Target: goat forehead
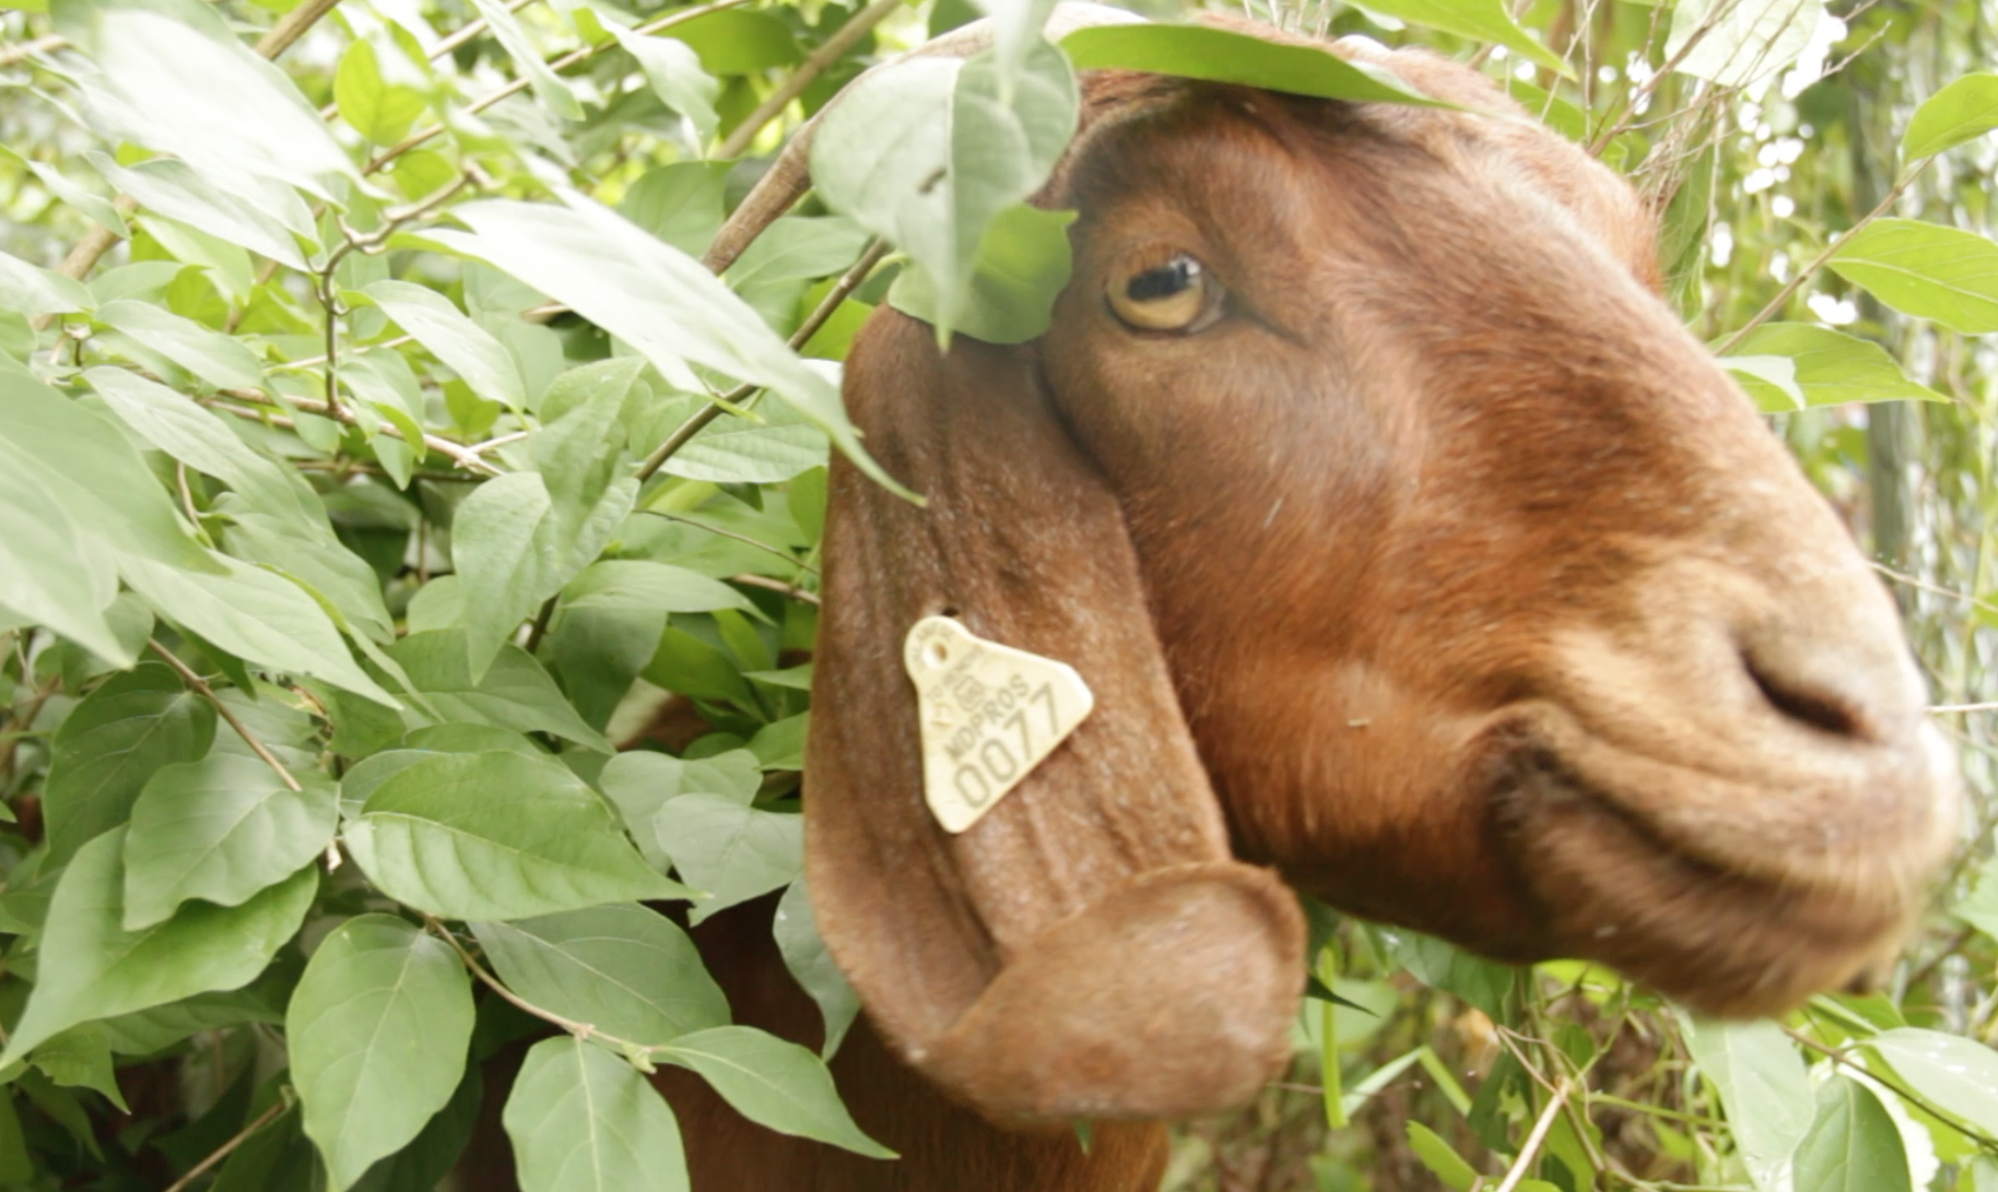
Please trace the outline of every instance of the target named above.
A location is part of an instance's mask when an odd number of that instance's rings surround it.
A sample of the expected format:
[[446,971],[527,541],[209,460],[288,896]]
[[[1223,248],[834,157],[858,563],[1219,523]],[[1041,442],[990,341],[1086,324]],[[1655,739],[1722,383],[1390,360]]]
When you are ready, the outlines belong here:
[[1548,257],[1579,258],[1574,268],[1618,281],[1633,275],[1624,245],[1605,242],[1604,215],[1639,224],[1635,200],[1621,184],[1592,176],[1595,168],[1542,130],[1517,127],[1511,117],[1309,99],[1232,86],[1121,75],[1090,83],[1090,124],[1052,200],[1082,209],[1085,233],[1177,230],[1213,255],[1210,266],[1267,269],[1268,260],[1359,265],[1384,278],[1426,269],[1447,285],[1452,274],[1471,292],[1488,292],[1496,273],[1510,273],[1521,284],[1545,278]]

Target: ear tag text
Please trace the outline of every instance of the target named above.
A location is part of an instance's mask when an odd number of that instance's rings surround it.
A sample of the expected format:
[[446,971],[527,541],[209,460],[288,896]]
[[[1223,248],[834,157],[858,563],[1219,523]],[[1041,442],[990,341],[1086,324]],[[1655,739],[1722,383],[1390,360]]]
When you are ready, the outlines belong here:
[[1079,674],[1067,664],[977,637],[953,618],[932,615],[917,622],[905,638],[904,663],[918,693],[925,798],[943,829],[957,834],[971,827],[1044,760],[1094,709],[1094,696]]

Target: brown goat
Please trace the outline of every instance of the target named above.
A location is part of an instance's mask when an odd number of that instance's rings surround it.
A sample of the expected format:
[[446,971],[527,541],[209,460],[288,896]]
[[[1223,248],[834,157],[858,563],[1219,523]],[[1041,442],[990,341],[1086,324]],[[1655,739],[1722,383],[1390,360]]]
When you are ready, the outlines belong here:
[[[1835,518],[1725,374],[1657,298],[1651,221],[1621,180],[1525,116],[1475,72],[1426,55],[1346,41],[1336,52],[1373,61],[1465,111],[1334,102],[1112,71],[1086,76],[1084,130],[1040,202],[1077,209],[1074,276],[1042,341],[1010,349],[960,338],[941,355],[928,327],[883,307],[854,345],[846,401],[876,458],[930,502],[918,509],[835,462],[806,800],[808,872],[822,932],[867,1009],[833,1068],[858,1124],[904,1156],[884,1163],[756,1130],[689,1078],[661,1077],[683,1124],[697,1191],[1104,1192],[1155,1188],[1166,1154],[1159,1120],[1239,1103],[1281,1064],[1301,981],[1302,930],[1290,888],[1502,958],[1594,957],[1713,1013],[1766,1013],[1855,978],[1892,953],[1953,833],[1956,783],[1887,598]],[[901,658],[913,622],[950,614],[980,636],[1071,664],[1095,690],[1096,710],[1049,760],[962,835],[940,829],[923,801],[916,699]],[[696,935],[740,1020],[813,1042],[818,1020],[768,945],[768,907],[721,915]],[[1101,1120],[1085,1156],[1065,1123]]]

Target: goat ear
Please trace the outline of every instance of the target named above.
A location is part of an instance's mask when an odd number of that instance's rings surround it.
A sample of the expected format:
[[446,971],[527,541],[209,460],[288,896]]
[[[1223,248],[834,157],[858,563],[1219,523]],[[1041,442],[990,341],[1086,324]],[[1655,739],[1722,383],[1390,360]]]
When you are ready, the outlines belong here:
[[[825,603],[816,658],[806,803],[808,871],[821,932],[882,1032],[918,1070],[995,1120],[1192,1116],[1244,1101],[1284,1062],[1302,976],[1303,925],[1293,896],[1271,873],[1232,861],[1221,814],[1178,707],[1114,491],[1061,427],[1031,348],[1000,348],[961,337],[942,355],[928,327],[884,307],[863,331],[847,365],[846,403],[879,462],[929,498],[925,509],[884,492],[842,461],[834,464],[825,547]],[[916,691],[903,666],[903,638],[920,618],[954,614],[974,635],[1070,664],[1094,690],[1095,710],[1038,768],[962,835],[945,832],[926,806]]]

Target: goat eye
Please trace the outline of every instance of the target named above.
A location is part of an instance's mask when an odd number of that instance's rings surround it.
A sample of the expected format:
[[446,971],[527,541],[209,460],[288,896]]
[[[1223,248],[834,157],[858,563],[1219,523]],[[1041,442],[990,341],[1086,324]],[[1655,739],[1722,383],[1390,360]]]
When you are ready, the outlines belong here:
[[1125,324],[1141,331],[1193,331],[1205,325],[1203,318],[1215,309],[1215,286],[1199,262],[1183,253],[1160,265],[1120,278],[1113,278],[1106,294],[1111,311]]

